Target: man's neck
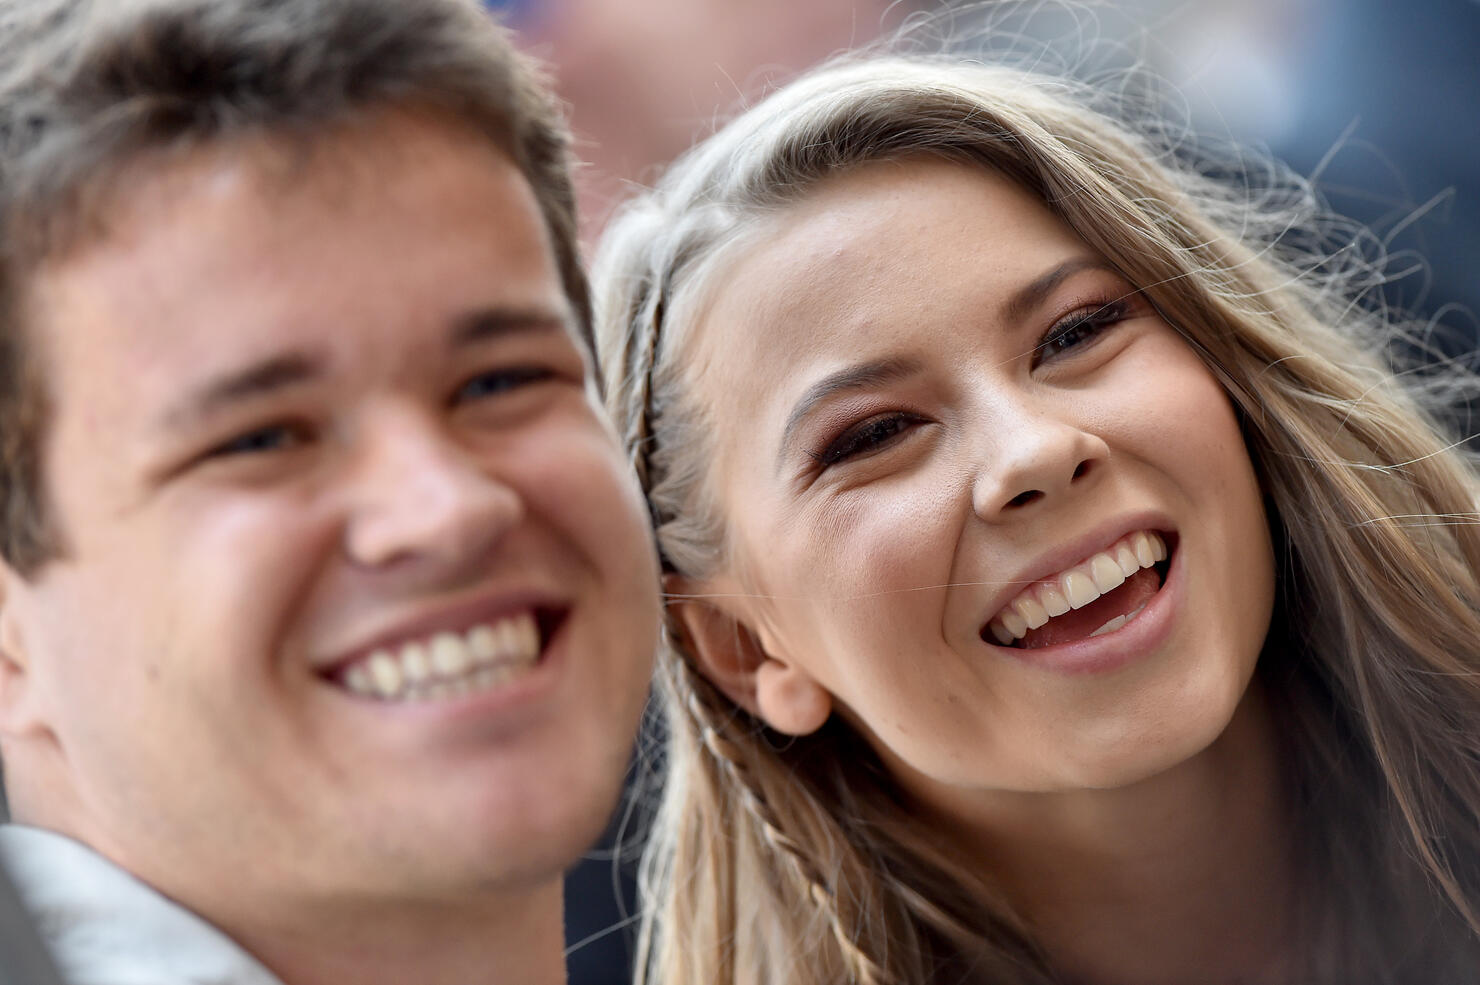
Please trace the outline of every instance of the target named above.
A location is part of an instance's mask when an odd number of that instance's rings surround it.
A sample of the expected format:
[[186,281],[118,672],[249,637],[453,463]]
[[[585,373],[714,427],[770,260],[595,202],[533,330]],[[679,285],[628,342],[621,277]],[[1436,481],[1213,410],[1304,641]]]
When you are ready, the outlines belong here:
[[405,985],[481,985],[488,982],[517,982],[523,985],[565,985],[562,884],[558,880],[531,892],[465,905],[412,902],[397,906],[323,906],[310,913],[284,914],[265,926],[224,928],[288,985]]
[[[465,985],[503,980],[528,985],[565,985],[562,880],[559,875],[517,888],[441,900],[411,894],[405,897],[321,897],[304,901],[265,897],[260,886],[241,886],[236,894],[223,897],[219,881],[186,882],[179,869],[155,871],[108,839],[105,826],[75,823],[87,814],[80,809],[68,814],[17,811],[17,821],[65,836],[84,845],[225,934],[287,985],[404,985]],[[72,803],[56,796],[41,803]],[[163,852],[144,856],[158,860]]]

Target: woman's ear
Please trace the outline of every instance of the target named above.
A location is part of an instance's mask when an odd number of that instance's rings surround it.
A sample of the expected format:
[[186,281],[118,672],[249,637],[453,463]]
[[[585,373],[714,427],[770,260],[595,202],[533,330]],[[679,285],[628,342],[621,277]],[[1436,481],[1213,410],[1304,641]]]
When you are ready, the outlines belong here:
[[831,694],[801,666],[783,654],[771,652],[739,614],[733,595],[728,598],[704,598],[715,595],[713,583],[697,583],[672,574],[664,576],[665,605],[700,673],[738,705],[782,733],[799,736],[813,733],[825,723],[831,712]]

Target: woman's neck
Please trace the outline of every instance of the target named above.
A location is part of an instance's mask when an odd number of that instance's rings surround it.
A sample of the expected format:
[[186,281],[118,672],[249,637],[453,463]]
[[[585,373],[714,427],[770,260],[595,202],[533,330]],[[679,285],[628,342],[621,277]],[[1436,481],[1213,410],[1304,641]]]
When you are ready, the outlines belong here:
[[1225,731],[1205,752],[1157,776],[1122,789],[994,797],[976,823],[958,829],[986,875],[1028,923],[1052,963],[1068,980],[1089,985],[1156,985],[1197,981],[1206,985],[1261,985],[1294,980],[1296,871],[1295,837],[1276,733],[1269,707],[1255,684]]

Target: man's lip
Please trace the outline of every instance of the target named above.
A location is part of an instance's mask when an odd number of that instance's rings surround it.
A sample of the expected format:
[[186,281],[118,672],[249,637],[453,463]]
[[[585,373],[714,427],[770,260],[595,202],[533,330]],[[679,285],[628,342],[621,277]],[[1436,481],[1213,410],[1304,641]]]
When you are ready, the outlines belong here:
[[1131,533],[1143,530],[1155,531],[1168,538],[1169,550],[1176,539],[1176,528],[1165,514],[1157,512],[1143,512],[1119,517],[1102,522],[1078,537],[1062,543],[1023,567],[1027,574],[1006,581],[1002,588],[989,602],[976,627],[978,636],[992,618],[1029,586],[1053,577],[1067,569],[1086,560]]
[[522,612],[533,612],[540,627],[543,647],[551,626],[562,621],[571,607],[571,602],[553,593],[534,590],[518,590],[484,594],[452,602],[421,606],[415,611],[389,619],[350,646],[335,649],[331,655],[312,662],[314,671],[325,676],[330,676],[379,649],[394,649],[412,641],[421,641],[439,632],[462,633],[480,624],[494,623]]

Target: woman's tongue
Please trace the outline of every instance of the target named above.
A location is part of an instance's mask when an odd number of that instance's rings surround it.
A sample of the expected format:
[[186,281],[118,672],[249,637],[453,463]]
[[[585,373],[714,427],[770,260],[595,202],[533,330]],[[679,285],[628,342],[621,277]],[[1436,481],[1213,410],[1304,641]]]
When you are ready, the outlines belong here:
[[1148,602],[1160,588],[1160,576],[1152,568],[1144,568],[1127,578],[1123,584],[1084,606],[1050,619],[1046,624],[1035,630],[1029,630],[1019,643],[1022,648],[1039,648],[1083,639],[1115,618],[1135,611]]

